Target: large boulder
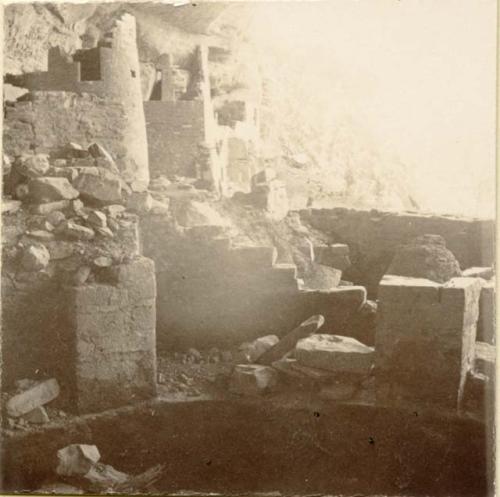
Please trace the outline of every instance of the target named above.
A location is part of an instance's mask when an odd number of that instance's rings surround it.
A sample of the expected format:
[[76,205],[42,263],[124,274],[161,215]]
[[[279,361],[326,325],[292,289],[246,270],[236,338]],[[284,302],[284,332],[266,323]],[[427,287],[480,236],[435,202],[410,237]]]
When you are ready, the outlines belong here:
[[33,202],[38,203],[46,203],[63,200],[69,200],[77,198],[79,196],[79,192],[74,188],[66,178],[60,177],[46,177],[33,179],[29,183],[29,194]]
[[102,204],[112,204],[121,203],[122,199],[122,182],[119,176],[105,169],[96,167],[90,167],[81,171],[73,185],[79,191],[81,195]]
[[419,278],[423,278],[440,283],[444,283],[454,277],[462,276],[459,264],[452,252],[446,248],[445,240],[442,236],[426,234],[418,237],[409,243],[399,247],[386,273],[394,275]]

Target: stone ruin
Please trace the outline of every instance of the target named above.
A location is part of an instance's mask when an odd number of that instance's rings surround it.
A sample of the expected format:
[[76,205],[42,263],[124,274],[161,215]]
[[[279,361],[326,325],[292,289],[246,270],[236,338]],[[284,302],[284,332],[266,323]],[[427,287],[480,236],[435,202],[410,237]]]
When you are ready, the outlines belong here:
[[[221,126],[237,128],[235,123],[247,121],[250,106],[225,103],[216,115],[210,93],[206,47],[196,48],[189,72],[176,67],[168,54],[158,60],[158,77],[143,103],[133,17],[126,14],[97,46],[68,56],[51,48],[48,72],[10,77],[9,81],[29,89],[31,93],[5,108],[2,226],[2,331],[4,426],[15,446],[19,432],[45,434],[43,427],[82,415],[130,406],[193,399],[254,399],[298,396],[300,391],[326,403],[385,409],[451,413],[480,420],[491,432],[494,379],[494,222],[410,213],[391,213],[340,208],[289,212],[285,186],[272,170],[247,163],[238,170],[222,158],[229,142],[221,136]],[[97,463],[94,449],[79,444],[66,452],[83,457],[88,472]],[[185,375],[206,367],[221,369],[209,382]],[[224,198],[232,181],[241,187],[232,199]],[[242,227],[233,212],[253,225]],[[27,461],[21,457],[13,462],[14,467]],[[119,486],[129,479],[119,476]]]

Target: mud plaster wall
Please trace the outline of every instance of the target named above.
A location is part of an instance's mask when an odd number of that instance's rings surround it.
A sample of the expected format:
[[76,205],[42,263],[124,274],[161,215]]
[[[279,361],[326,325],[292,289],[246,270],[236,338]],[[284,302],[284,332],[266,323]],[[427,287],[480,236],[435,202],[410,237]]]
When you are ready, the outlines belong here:
[[127,143],[128,137],[125,132],[128,116],[122,103],[90,94],[79,94],[67,92],[36,92],[32,94],[33,101],[18,102],[13,106],[6,106],[3,135],[3,143],[5,154],[13,156],[33,150],[39,152],[57,155],[69,142],[77,142],[84,147],[95,141],[101,143],[113,156],[122,172],[127,166],[129,149]]
[[273,249],[268,247],[231,247],[228,238],[209,239],[189,232],[180,234],[160,216],[152,216],[141,220],[141,238],[143,254],[155,260],[157,284],[157,341],[160,349],[168,349],[173,347],[234,345],[246,340],[269,334],[284,335],[313,314],[322,313],[326,320],[325,331],[348,333],[349,322],[366,297],[365,290],[359,287],[341,288],[329,292],[311,291],[299,291],[294,266],[273,264]]
[[195,176],[195,164],[198,153],[198,144],[205,142],[205,126],[204,103],[198,99],[193,101],[148,101],[144,103],[149,152],[149,164],[151,176],[170,175]]
[[447,247],[453,252],[460,264],[462,270],[475,266],[492,266],[494,259],[495,225],[493,221],[441,216],[421,215],[410,213],[392,213],[373,211],[366,211],[342,208],[332,209],[312,209],[300,211],[300,218],[306,223],[330,236],[332,243],[345,243],[349,245],[352,267],[344,273],[342,278],[367,287],[369,295],[375,296],[378,284],[391,261],[397,246],[423,234],[438,234],[444,237]]

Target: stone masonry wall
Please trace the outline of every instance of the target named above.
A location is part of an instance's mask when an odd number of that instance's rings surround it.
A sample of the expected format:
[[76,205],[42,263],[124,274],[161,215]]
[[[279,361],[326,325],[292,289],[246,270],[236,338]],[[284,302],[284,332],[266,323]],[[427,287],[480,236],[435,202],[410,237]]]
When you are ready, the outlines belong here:
[[205,142],[205,128],[204,103],[200,99],[190,101],[150,101],[144,102],[148,140],[150,172],[152,177],[160,175],[167,175],[195,176],[195,163],[198,153],[198,144]]
[[271,247],[245,246],[232,246],[228,238],[222,236],[204,236],[199,230],[191,229],[180,232],[159,215],[141,219],[141,238],[143,254],[155,260],[158,292],[157,305],[157,326],[158,346],[162,349],[193,346],[232,345],[264,335],[272,334],[283,335],[314,314],[322,313],[326,320],[324,331],[341,334],[345,333],[351,318],[365,301],[366,293],[362,287],[340,287],[330,291],[304,291],[299,289],[295,266],[290,264],[276,264],[276,251]]
[[32,150],[38,153],[47,153],[56,155],[72,141],[85,147],[96,141],[105,147],[112,155],[120,169],[124,168],[127,155],[127,138],[123,131],[127,118],[123,104],[105,99],[95,95],[60,92],[34,92],[32,96],[32,101],[18,102],[13,106],[6,107],[4,122],[3,139],[4,152],[8,155],[13,156]]
[[[111,134],[119,140],[120,150],[110,146],[111,152],[115,152],[119,169],[127,181],[139,181],[147,184],[149,180],[147,140],[141,87],[140,68],[136,40],[136,26],[135,17],[125,13],[121,18],[117,19],[110,33],[106,36],[104,45],[89,52],[80,54],[80,58],[95,57],[100,69],[99,80],[91,81],[81,81],[81,64],[62,54],[55,47],[49,53],[49,66],[47,72],[34,73],[21,76],[19,83],[33,92],[43,91],[43,96],[49,91],[60,95],[61,102],[57,103],[57,97],[53,94],[50,99],[50,104],[64,110],[58,112],[42,114],[37,126],[49,128],[60,127],[51,141],[58,138],[59,131],[66,129],[62,134],[60,140],[67,136],[69,132],[83,128],[85,134],[82,142],[101,141],[100,134]],[[100,97],[105,100],[93,99],[110,109],[110,122],[106,126],[106,112],[90,113],[78,108],[70,102],[81,97],[84,101],[89,99],[86,93]],[[42,134],[31,125],[35,138],[27,142],[36,141],[40,147]],[[118,120],[113,114],[117,105],[121,116]],[[15,136],[23,124],[14,124],[18,129],[11,134]],[[29,124],[34,121],[20,119],[21,123]],[[69,100],[67,95],[77,94]],[[79,141],[75,137],[72,141]],[[68,116],[63,115],[65,110]]]
[[75,344],[73,372],[74,384],[74,402],[79,412],[96,411],[118,406],[129,402],[154,396],[156,392],[156,338],[155,334],[156,316],[155,300],[156,294],[154,263],[149,259],[141,257],[130,263],[110,268],[108,278],[111,284],[92,284],[68,289],[69,328],[68,332]]
[[342,278],[367,287],[369,295],[375,295],[378,284],[385,273],[393,257],[396,247],[422,234],[437,234],[444,237],[447,247],[455,256],[459,262],[462,270],[475,266],[491,266],[494,260],[495,225],[494,221],[408,213],[393,213],[342,208],[333,209],[312,209],[300,211],[301,220],[312,227],[330,235],[333,243],[345,243],[349,245],[352,265],[344,274]]
[[466,375],[473,365],[481,285],[480,280],[475,278],[454,278],[442,285],[429,280],[388,275],[383,278],[378,291],[379,304],[375,337],[377,402],[388,403],[405,401],[414,404],[429,404],[454,408],[459,406],[462,398]]

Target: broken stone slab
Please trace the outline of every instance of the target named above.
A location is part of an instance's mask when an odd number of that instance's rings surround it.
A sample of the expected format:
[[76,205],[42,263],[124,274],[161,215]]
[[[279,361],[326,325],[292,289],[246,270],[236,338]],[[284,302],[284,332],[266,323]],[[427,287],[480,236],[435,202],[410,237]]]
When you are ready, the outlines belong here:
[[58,464],[56,469],[56,473],[61,476],[85,476],[91,469],[100,459],[100,454],[98,449],[95,445],[79,444],[71,444],[57,451]]
[[72,239],[79,240],[90,240],[94,238],[95,234],[92,229],[78,224],[73,221],[68,220],[63,223],[62,224],[61,232],[68,237]]
[[84,158],[89,156],[89,151],[85,149],[79,144],[74,142],[69,142],[65,149],[65,155],[69,158]]
[[230,379],[230,392],[237,393],[243,395],[259,395],[268,391],[277,384],[277,375],[276,370],[268,366],[251,364],[253,365],[242,364],[244,365],[236,365]]
[[106,169],[115,174],[119,175],[119,170],[116,163],[112,157],[103,147],[98,144],[93,143],[89,148],[89,151],[94,158],[95,164],[97,167]]
[[324,324],[325,320],[322,315],[315,315],[302,323],[296,328],[286,335],[277,343],[258,358],[256,362],[262,365],[270,365],[274,362],[279,360],[292,350],[293,350],[299,340],[304,338],[316,332]]
[[15,160],[14,167],[18,173],[19,173],[23,176],[30,178],[38,178],[46,175],[50,167],[48,155],[44,154],[39,154],[33,155],[23,154]]
[[37,240],[42,241],[49,241],[54,239],[55,235],[52,233],[46,230],[31,230],[26,232],[26,235]]
[[115,236],[109,227],[105,227],[103,228],[95,228],[95,232],[100,236],[104,238],[112,238]]
[[88,151],[91,156],[95,158],[103,157],[112,159],[111,155],[109,153],[101,144],[95,142],[91,144],[90,144],[88,148]]
[[80,194],[100,203],[105,204],[113,204],[120,203],[122,199],[122,182],[119,176],[103,168],[91,167],[82,171],[72,185],[80,192]]
[[45,177],[31,180],[28,185],[29,189],[30,197],[34,203],[48,203],[61,200],[70,200],[78,197],[79,193],[66,178],[56,177]]
[[257,338],[257,339],[251,342],[245,342],[239,346],[239,351],[244,362],[255,362],[261,355],[279,342],[279,338],[275,335],[268,335],[266,336]]
[[86,220],[88,224],[92,226],[94,228],[105,228],[107,225],[107,218],[105,214],[104,213],[97,210],[94,210],[90,211]]
[[375,349],[367,346],[352,338],[343,336],[322,334],[317,334],[300,340],[297,344],[294,353],[295,358],[303,365],[319,369],[322,369],[334,372],[369,373],[374,363]]
[[22,203],[21,201],[17,200],[4,199],[1,203],[2,214],[13,214],[17,212],[18,212],[21,207]]
[[50,421],[48,414],[43,406],[40,406],[23,415],[23,419],[29,423],[36,424],[44,424]]
[[50,254],[46,247],[42,244],[32,244],[25,249],[22,256],[21,263],[23,267],[26,271],[38,271],[43,269],[47,267],[49,263],[50,259]]
[[27,390],[15,395],[8,400],[6,404],[7,415],[16,418],[28,413],[38,407],[46,404],[57,398],[60,392],[59,384],[56,379],[52,378],[38,383]]
[[46,215],[54,211],[59,211],[67,209],[70,205],[70,200],[61,200],[59,201],[44,203],[37,205],[33,206],[33,212],[36,214]]

